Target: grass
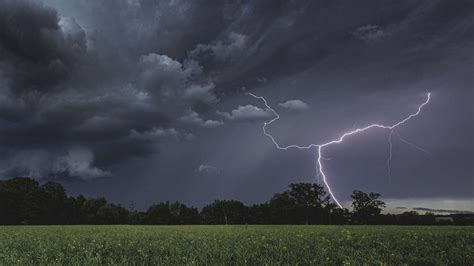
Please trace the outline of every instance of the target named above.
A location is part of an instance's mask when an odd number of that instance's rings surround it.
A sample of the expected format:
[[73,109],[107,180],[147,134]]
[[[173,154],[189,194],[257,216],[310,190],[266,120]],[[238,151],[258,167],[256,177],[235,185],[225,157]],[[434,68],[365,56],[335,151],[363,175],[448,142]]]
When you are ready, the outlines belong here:
[[387,226],[13,226],[0,228],[0,265],[29,264],[151,264],[173,265],[182,264],[310,264],[366,264],[453,265],[474,265],[474,227],[434,226],[413,227]]

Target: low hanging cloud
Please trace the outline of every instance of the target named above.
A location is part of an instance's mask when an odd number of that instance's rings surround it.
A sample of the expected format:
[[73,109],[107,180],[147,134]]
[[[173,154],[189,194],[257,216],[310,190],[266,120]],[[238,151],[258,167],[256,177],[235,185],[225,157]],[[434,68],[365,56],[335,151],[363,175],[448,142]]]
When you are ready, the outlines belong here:
[[41,178],[50,173],[54,167],[55,161],[56,159],[54,154],[45,150],[33,149],[17,151],[8,158],[8,159],[1,162],[1,169],[0,173],[4,176],[27,176],[35,178]]
[[59,158],[56,163],[55,167],[54,172],[62,173],[66,173],[72,177],[80,177],[84,179],[91,179],[103,177],[109,177],[113,175],[109,172],[101,169],[93,165],[94,161],[94,154],[90,151],[86,149],[82,148],[74,148],[69,151],[67,155]]
[[273,114],[268,110],[264,110],[258,107],[251,105],[246,105],[244,106],[238,106],[238,108],[233,110],[229,113],[230,112],[225,112],[217,111],[216,113],[221,116],[228,120],[233,121],[251,121],[262,120],[267,119],[273,117]]
[[290,111],[299,112],[307,110],[309,108],[308,104],[307,104],[301,100],[296,99],[294,100],[289,100],[285,102],[279,103],[278,106],[279,106]]
[[95,157],[92,151],[81,147],[77,147],[69,150],[66,155],[44,150],[26,150],[18,152],[5,163],[2,166],[1,174],[9,176],[26,176],[38,179],[49,178],[71,178],[92,179],[113,176],[112,173],[95,166]]

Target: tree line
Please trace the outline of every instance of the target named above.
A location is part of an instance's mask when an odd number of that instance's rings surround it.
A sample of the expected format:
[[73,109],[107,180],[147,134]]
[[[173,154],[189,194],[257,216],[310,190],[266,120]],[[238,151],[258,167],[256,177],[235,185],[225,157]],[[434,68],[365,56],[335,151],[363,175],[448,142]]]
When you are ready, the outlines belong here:
[[[367,193],[356,190],[352,193],[352,209],[340,208],[330,201],[330,197],[323,186],[317,184],[305,183],[290,184],[288,190],[273,195],[269,201],[248,206],[239,201],[233,200],[217,200],[203,207],[200,211],[194,207],[189,207],[179,202],[162,202],[152,205],[145,211],[130,210],[118,204],[110,203],[103,197],[93,198],[87,198],[82,195],[75,197],[68,196],[63,186],[56,182],[49,181],[43,184],[29,178],[15,178],[7,180],[0,181],[0,225],[16,225],[23,224],[34,225],[69,224],[128,224],[161,225],[214,224],[408,224],[435,224],[436,220],[434,214],[421,215],[415,212],[407,212],[397,215],[380,213],[385,206],[378,193]],[[453,221],[458,224],[467,224],[472,223],[472,217],[459,216]]]

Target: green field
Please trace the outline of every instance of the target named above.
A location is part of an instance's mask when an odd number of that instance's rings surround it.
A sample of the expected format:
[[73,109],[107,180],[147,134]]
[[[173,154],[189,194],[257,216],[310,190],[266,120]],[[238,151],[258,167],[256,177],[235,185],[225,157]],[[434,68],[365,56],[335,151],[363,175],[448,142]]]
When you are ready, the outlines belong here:
[[447,226],[443,227],[425,226],[421,227],[379,226],[13,226],[0,228],[0,265],[23,264],[120,264],[134,263],[147,264],[314,264],[391,264],[430,265],[437,264],[474,265],[474,227],[461,227]]

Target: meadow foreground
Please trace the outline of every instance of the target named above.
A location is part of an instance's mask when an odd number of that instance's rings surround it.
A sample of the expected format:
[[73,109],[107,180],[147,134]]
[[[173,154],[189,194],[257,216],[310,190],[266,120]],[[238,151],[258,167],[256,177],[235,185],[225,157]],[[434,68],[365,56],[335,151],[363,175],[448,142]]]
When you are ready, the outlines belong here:
[[437,265],[474,265],[474,227],[435,226],[274,226],[130,226],[10,226],[0,227],[0,265],[23,264],[123,264],[127,263],[175,265],[180,264],[346,264],[401,264],[418,265],[422,264]]

